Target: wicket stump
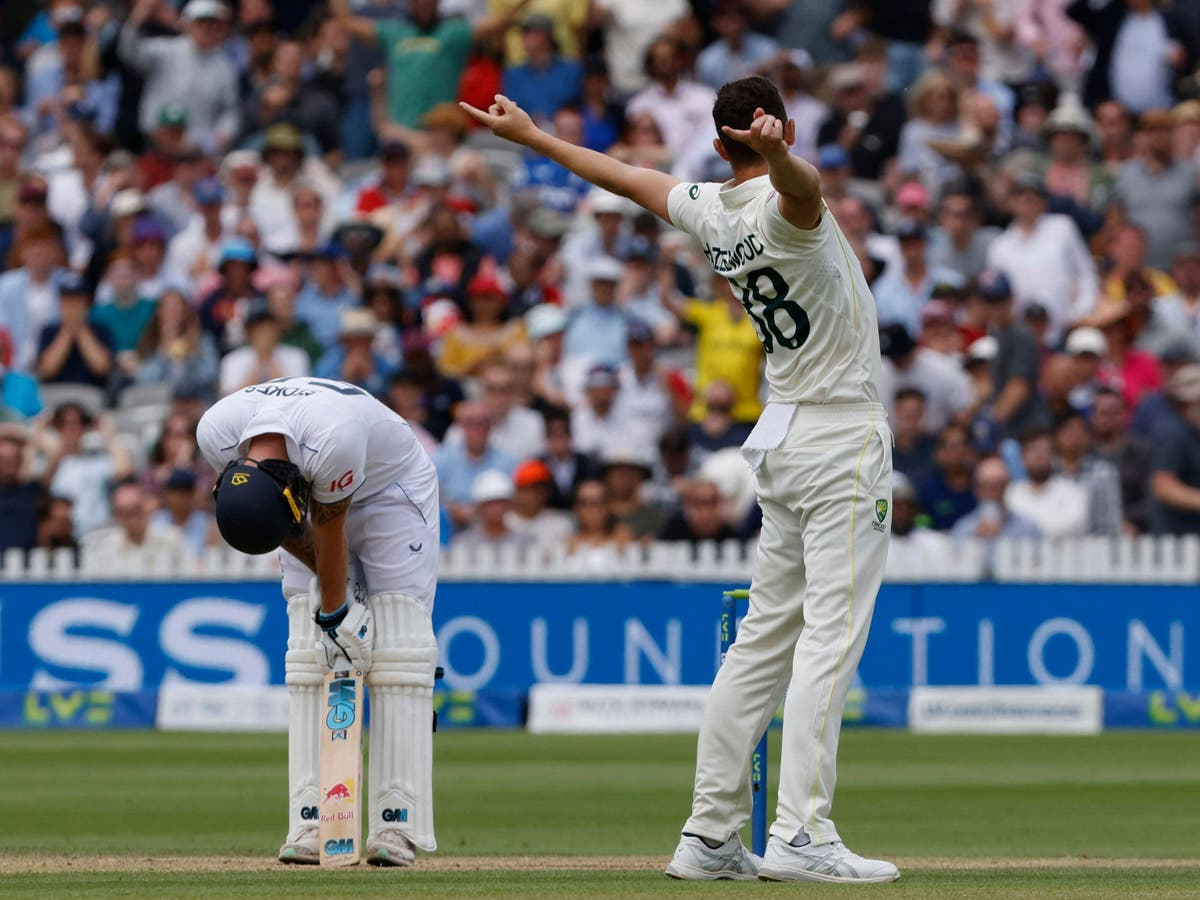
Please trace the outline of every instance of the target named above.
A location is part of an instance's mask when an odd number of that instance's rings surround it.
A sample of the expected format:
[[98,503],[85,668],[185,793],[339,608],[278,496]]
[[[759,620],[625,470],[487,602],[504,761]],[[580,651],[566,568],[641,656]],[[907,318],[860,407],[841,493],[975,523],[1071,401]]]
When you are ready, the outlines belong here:
[[[751,837],[751,851],[760,857],[765,853],[767,838],[767,808],[768,760],[767,754],[769,725],[751,754],[750,773],[752,796]],[[738,626],[737,611],[738,601],[749,601],[749,589],[724,591],[720,623],[719,665],[723,663],[730,648],[736,639]]]

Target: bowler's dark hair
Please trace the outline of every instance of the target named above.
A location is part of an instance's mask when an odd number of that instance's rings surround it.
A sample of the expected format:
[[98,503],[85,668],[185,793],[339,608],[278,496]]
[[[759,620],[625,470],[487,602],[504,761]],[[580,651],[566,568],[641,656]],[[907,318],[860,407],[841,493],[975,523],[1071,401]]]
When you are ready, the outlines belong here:
[[727,83],[719,89],[713,108],[713,117],[717,133],[729,156],[732,166],[739,167],[754,165],[761,160],[760,155],[744,144],[723,134],[722,125],[743,131],[751,127],[757,107],[785,122],[788,117],[781,95],[775,85],[767,78],[755,75]]

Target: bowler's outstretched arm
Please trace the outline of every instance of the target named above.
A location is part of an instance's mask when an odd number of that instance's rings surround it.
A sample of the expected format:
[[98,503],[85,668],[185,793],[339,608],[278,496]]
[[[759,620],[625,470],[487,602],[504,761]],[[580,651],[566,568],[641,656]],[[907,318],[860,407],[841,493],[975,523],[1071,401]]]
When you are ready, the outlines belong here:
[[665,173],[628,165],[604,154],[566,142],[540,129],[518,105],[505,96],[497,94],[489,110],[483,111],[463,102],[459,106],[474,118],[489,128],[498,136],[522,145],[557,162],[590,183],[625,197],[670,223],[667,207],[667,196],[679,180]]

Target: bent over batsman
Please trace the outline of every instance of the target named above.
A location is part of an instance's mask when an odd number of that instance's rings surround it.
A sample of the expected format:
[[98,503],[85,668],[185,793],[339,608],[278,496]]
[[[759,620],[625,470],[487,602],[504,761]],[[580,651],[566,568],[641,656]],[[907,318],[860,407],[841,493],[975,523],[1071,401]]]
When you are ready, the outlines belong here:
[[[250,386],[217,402],[201,419],[196,436],[204,456],[221,474],[214,488],[217,525],[231,547],[256,555],[279,549],[289,626],[285,671],[289,694],[289,829],[278,858],[285,863],[317,864],[321,859],[319,819],[323,788],[356,809],[362,779],[340,778],[332,786],[321,781],[319,746],[328,713],[328,691],[347,689],[339,679],[365,675],[371,705],[367,861],[373,865],[404,866],[413,864],[416,850],[435,851],[432,787],[432,694],[438,653],[431,620],[437,579],[439,532],[437,479],[434,467],[406,422],[360,388],[333,380],[301,377]],[[334,845],[357,861],[357,846]]]

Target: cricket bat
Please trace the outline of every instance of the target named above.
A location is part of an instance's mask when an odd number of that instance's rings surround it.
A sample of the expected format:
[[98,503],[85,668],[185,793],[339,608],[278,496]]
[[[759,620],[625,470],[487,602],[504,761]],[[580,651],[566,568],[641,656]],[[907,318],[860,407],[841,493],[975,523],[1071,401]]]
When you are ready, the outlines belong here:
[[359,863],[362,826],[361,810],[362,760],[363,674],[346,663],[345,668],[337,667],[326,676],[324,684],[326,704],[320,729],[319,772],[319,823],[320,865],[325,866],[351,866]]

